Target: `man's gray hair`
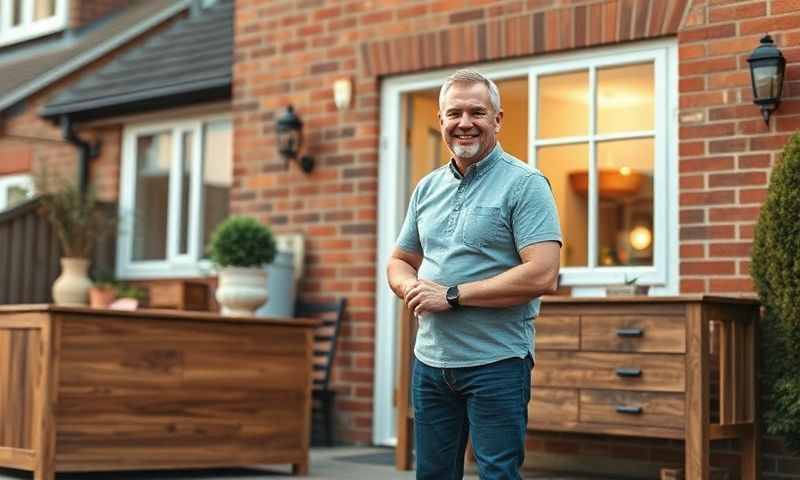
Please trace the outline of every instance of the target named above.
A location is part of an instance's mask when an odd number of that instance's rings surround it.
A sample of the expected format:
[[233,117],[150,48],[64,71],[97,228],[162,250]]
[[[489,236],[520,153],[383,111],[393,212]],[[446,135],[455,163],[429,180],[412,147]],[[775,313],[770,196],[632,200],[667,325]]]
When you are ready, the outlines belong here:
[[454,83],[465,83],[469,84],[476,83],[482,83],[488,88],[491,103],[495,112],[499,112],[501,107],[500,96],[499,90],[494,82],[475,70],[467,69],[460,69],[448,77],[443,84],[440,90],[439,99],[439,109],[443,109],[445,97],[447,92]]

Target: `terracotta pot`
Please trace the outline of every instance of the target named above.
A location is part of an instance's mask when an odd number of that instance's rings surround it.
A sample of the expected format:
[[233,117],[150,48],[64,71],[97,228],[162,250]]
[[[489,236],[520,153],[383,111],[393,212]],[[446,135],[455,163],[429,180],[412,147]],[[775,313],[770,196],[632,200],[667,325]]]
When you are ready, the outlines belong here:
[[77,258],[63,257],[60,261],[62,269],[62,273],[55,281],[52,288],[52,295],[55,304],[60,305],[84,306],[88,305],[88,291],[92,287],[92,283],[88,276],[89,259]]
[[92,287],[89,291],[89,304],[91,308],[107,308],[116,300],[117,296],[116,289],[108,287]]
[[220,270],[219,277],[219,284],[215,296],[221,307],[222,315],[241,316],[254,316],[255,310],[267,301],[268,297],[267,284],[267,271],[260,267],[225,267]]

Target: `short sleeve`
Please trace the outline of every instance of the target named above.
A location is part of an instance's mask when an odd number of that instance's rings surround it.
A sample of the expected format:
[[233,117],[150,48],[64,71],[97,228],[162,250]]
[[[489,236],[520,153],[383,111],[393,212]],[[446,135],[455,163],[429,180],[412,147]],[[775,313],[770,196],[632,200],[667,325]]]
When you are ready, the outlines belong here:
[[406,215],[397,240],[396,245],[400,249],[408,252],[422,254],[422,249],[417,222],[417,208],[418,188],[416,188],[413,193],[410,199]]
[[513,209],[511,218],[516,248],[520,251],[529,245],[546,241],[556,241],[563,246],[558,214],[549,181],[543,175],[534,172],[520,179],[516,184]]

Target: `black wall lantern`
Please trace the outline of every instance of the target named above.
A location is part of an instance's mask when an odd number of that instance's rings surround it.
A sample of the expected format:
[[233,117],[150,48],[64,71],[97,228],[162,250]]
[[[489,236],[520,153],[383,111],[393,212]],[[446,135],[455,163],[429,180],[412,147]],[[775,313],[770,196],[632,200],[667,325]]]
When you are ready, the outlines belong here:
[[283,115],[278,118],[276,125],[279,153],[286,159],[287,163],[291,160],[296,160],[303,171],[309,174],[313,169],[314,165],[314,161],[313,157],[306,155],[299,158],[299,154],[303,141],[303,124],[299,117],[294,112],[293,106],[289,105]]
[[755,104],[760,106],[765,123],[769,123],[770,114],[776,110],[780,103],[786,61],[781,52],[774,44],[773,40],[769,35],[765,35],[760,41],[760,45],[755,49],[747,60],[750,67],[753,92],[753,100]]

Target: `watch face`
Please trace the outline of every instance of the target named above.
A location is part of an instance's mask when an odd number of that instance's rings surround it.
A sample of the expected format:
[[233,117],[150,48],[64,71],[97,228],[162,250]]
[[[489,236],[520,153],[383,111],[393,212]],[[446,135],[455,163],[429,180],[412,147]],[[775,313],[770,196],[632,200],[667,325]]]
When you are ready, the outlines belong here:
[[447,301],[452,304],[453,303],[458,301],[459,295],[458,287],[456,286],[452,286],[447,289],[446,296]]

